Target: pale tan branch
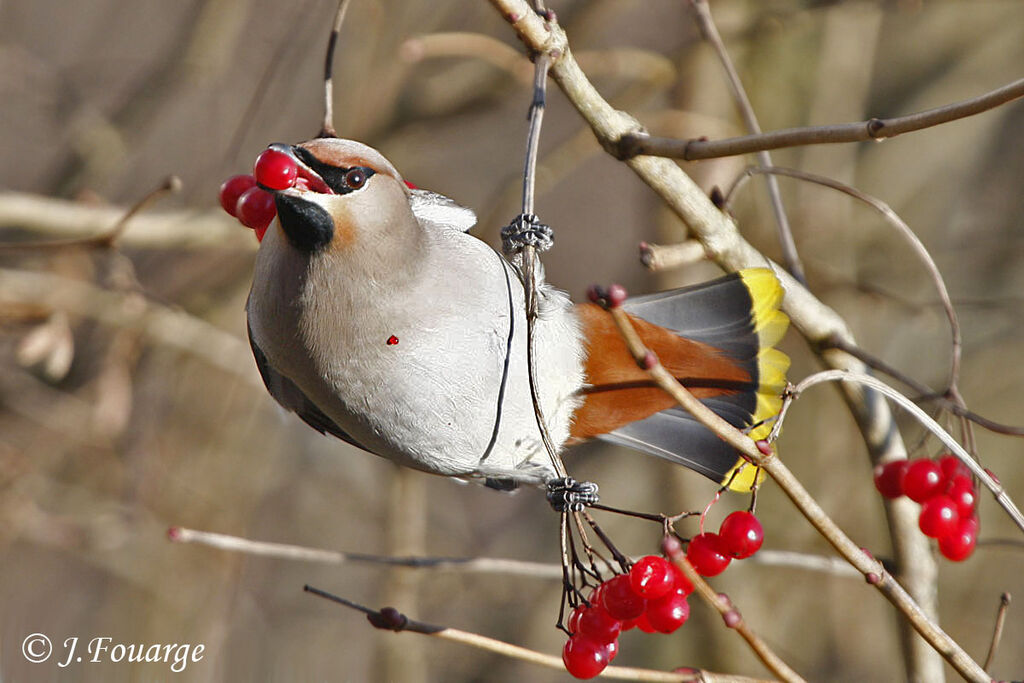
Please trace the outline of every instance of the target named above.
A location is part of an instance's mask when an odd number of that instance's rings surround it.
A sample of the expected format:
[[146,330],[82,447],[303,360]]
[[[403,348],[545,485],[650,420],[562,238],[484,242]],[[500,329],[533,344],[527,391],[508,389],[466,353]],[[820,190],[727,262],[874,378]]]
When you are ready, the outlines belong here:
[[256,386],[261,386],[247,344],[237,337],[187,313],[155,304],[134,293],[122,293],[104,289],[91,283],[42,272],[0,268],[0,305],[33,305],[89,317],[111,326],[138,331],[157,343],[197,357]]
[[[147,212],[133,217],[130,226],[118,238],[118,244],[125,247],[159,249],[169,247],[203,249],[214,247],[254,251],[258,245],[249,231],[218,209],[201,211],[185,210],[166,212]],[[14,228],[53,238],[89,238],[106,233],[125,216],[125,208],[116,206],[92,206],[70,201],[17,192],[0,192],[0,228]]]

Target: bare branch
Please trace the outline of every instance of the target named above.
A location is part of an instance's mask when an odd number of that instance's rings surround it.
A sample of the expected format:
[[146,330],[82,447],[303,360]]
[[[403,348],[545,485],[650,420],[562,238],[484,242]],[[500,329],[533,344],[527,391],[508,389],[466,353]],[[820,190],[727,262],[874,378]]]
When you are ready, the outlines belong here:
[[[755,136],[761,134],[761,129],[754,110],[712,17],[710,8],[706,0],[688,0],[694,11],[698,25],[703,35],[715,51],[726,73],[728,83],[746,126]],[[777,227],[780,246],[787,269],[800,282],[806,286],[806,278],[783,204],[777,180],[772,176],[767,177],[767,186],[769,197]],[[757,155],[759,163],[763,166],[772,166],[771,155],[766,151],[759,151]]]
[[907,242],[926,268],[935,286],[950,326],[952,355],[949,383],[950,391],[954,392],[958,380],[962,350],[962,334],[958,319],[942,275],[927,249],[909,226],[885,202],[843,183],[830,178],[794,169],[779,167],[752,167],[745,170],[733,186],[725,193],[725,204],[728,206],[734,193],[742,183],[744,178],[754,174],[782,175],[821,185],[841,192],[869,205],[883,216],[890,225],[894,226]]
[[[206,248],[217,247],[255,250],[258,245],[251,235],[251,231],[238,229],[238,223],[218,209],[205,211],[185,210],[166,212],[148,212],[132,217],[131,229],[119,237],[118,243],[127,247],[156,249],[172,247],[181,248]],[[124,217],[127,209],[117,206],[91,206],[76,202],[17,192],[0,192],[0,228],[18,229],[58,238],[77,239],[90,239],[109,230]]]
[[[591,84],[573,57],[563,30],[554,22],[545,25],[522,0],[491,0],[491,4],[506,18],[531,53],[547,53],[553,58],[551,74],[569,100],[590,126],[601,145],[612,155],[621,158],[620,140],[628,134],[642,132],[642,127],[634,118],[610,106]],[[636,156],[625,162],[682,220],[692,235],[702,243],[709,257],[727,271],[773,265],[740,235],[731,219],[714,205],[695,182],[674,161],[654,156]],[[916,532],[918,511],[912,502],[896,500],[885,503],[900,580],[924,609],[934,614],[937,608],[933,587],[937,568],[926,539]],[[906,456],[906,448],[895,426],[888,404],[876,394],[862,387],[844,383],[839,386],[861,432],[873,463]],[[844,320],[788,274],[779,270],[778,275],[786,291],[783,308],[795,325],[815,348],[820,341],[836,336],[853,342],[853,336]],[[867,368],[862,362],[840,351],[830,350],[821,354],[822,362],[831,367],[861,372]],[[911,647],[927,647],[920,640]]]
[[324,89],[325,99],[324,118],[321,130],[317,137],[337,137],[333,121],[333,67],[335,50],[339,34],[351,0],[340,0],[335,15],[331,33],[329,37],[326,51],[324,69]]
[[662,549],[665,554],[686,576],[698,594],[723,617],[726,626],[736,631],[746,642],[766,667],[781,680],[796,682],[804,680],[783,661],[749,626],[728,598],[716,591],[692,566],[683,552],[681,543],[674,536],[668,535],[662,541]]
[[30,304],[90,317],[111,326],[135,330],[144,334],[157,343],[200,358],[214,366],[248,381],[255,386],[262,386],[251,359],[247,344],[239,338],[189,314],[152,303],[137,295],[111,291],[87,282],[40,272],[0,268],[0,304]]
[[[474,633],[412,620],[391,606],[377,611],[323,590],[306,585],[304,590],[325,599],[363,613],[374,627],[393,631],[418,633],[453,641],[513,658],[564,671],[565,667],[560,657],[549,655]],[[677,683],[700,681],[711,683],[760,683],[755,679],[696,670],[686,673],[673,673],[629,667],[607,666],[600,675],[605,678],[623,680]]]
[[622,159],[638,155],[653,155],[690,161],[739,155],[775,149],[805,145],[845,143],[880,140],[946,123],[978,114],[1010,102],[1024,96],[1024,78],[1009,84],[973,98],[905,116],[886,119],[875,118],[855,123],[785,129],[762,134],[749,135],[715,141],[698,138],[688,140],[650,136],[642,132],[633,132],[625,135],[619,140],[617,153]]
[[985,660],[984,667],[988,671],[993,661],[1001,639],[1007,611],[1011,601],[1011,594],[1004,592],[1000,597],[1000,604],[997,613],[992,638],[988,652]]

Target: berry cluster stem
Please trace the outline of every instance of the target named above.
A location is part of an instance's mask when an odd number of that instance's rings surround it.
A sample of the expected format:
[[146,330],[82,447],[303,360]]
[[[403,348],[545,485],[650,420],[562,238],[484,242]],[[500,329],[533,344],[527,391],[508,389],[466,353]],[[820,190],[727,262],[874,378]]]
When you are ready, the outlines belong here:
[[737,631],[746,641],[757,656],[773,674],[783,681],[804,681],[802,677],[794,671],[748,626],[734,606],[722,595],[715,591],[688,561],[682,549],[682,545],[675,536],[665,535],[662,544],[662,550],[668,559],[682,571],[703,599],[721,614],[727,626]]
[[[751,464],[764,468],[805,517],[839,553],[870,581],[905,617],[917,632],[967,680],[987,682],[991,680],[982,667],[965,652],[962,647],[929,618],[902,586],[885,570],[881,563],[857,546],[826,513],[779,458],[762,452],[752,440],[705,406],[672,376],[660,363],[656,361],[647,371],[655,382],[706,427],[739,451]],[[644,345],[624,311],[611,307],[610,312],[632,355],[639,361],[651,353]]]

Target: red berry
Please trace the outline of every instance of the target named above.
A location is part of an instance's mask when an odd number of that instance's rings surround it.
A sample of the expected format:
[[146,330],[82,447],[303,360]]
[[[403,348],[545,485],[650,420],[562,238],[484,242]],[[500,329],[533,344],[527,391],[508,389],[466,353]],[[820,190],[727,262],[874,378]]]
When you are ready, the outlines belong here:
[[611,616],[619,620],[625,620],[637,617],[645,611],[645,600],[634,592],[631,585],[629,575],[617,575],[605,583],[602,599],[604,607]]
[[634,592],[644,598],[650,600],[659,598],[671,592],[674,586],[674,576],[669,562],[664,558],[657,556],[645,556],[634,564],[629,573],[630,583]]
[[606,609],[597,604],[583,610],[578,618],[576,628],[572,630],[599,643],[609,643],[616,640],[621,632],[622,622],[609,614]]
[[674,564],[671,564],[671,568],[674,578],[674,589],[680,591],[685,595],[691,594],[694,590],[693,585],[681,569]]
[[244,192],[256,185],[256,179],[251,175],[235,175],[224,181],[220,187],[219,194],[220,205],[230,216],[237,217],[237,204],[240,197]]
[[969,476],[959,474],[954,476],[948,487],[947,495],[953,500],[961,517],[965,518],[971,516],[974,512],[977,502],[977,493],[975,489],[973,481]]
[[687,558],[699,575],[710,577],[720,574],[729,565],[731,558],[724,552],[718,535],[713,533],[702,533],[691,539],[687,552]]
[[616,639],[607,644],[606,646],[608,653],[608,660],[609,662],[613,661],[616,657],[619,651],[619,641]]
[[668,595],[649,602],[645,614],[650,625],[660,633],[671,633],[678,629],[688,618],[690,611],[686,596],[680,591],[676,591]]
[[264,227],[255,229],[254,232],[258,242],[262,242],[262,241],[269,226]]
[[764,534],[762,525],[753,513],[745,511],[735,511],[726,517],[722,522],[719,532],[720,544],[725,553],[737,559],[744,559],[750,557],[758,551],[763,543]]
[[874,466],[874,483],[876,488],[882,496],[888,499],[894,499],[903,495],[902,481],[910,462],[905,458]]
[[252,187],[241,195],[237,204],[236,214],[240,222],[244,225],[255,230],[264,229],[271,223],[276,213],[276,208],[273,195],[258,187]]
[[947,454],[938,458],[937,461],[946,481],[951,483],[955,477],[959,475],[970,476],[971,472],[961,460],[952,454]]
[[942,538],[955,532],[960,518],[956,504],[948,495],[939,495],[923,502],[919,518],[919,527],[925,535],[934,538]]
[[412,190],[419,189],[416,185],[406,180],[403,180],[404,184],[410,189]]
[[650,624],[646,611],[636,618],[635,622],[636,628],[645,633],[654,633],[658,631]]
[[593,678],[602,672],[610,660],[610,654],[611,648],[606,644],[601,644],[580,635],[575,635],[569,639],[563,649],[562,658],[567,671],[576,678],[583,679]]
[[979,525],[976,517],[968,517],[960,521],[953,532],[938,539],[939,549],[943,556],[952,561],[957,562],[963,561],[971,555],[976,544]]
[[258,156],[254,168],[254,176],[261,185],[274,190],[281,190],[294,187],[298,173],[298,168],[293,158],[286,153],[273,149],[267,149]]
[[587,609],[586,605],[581,604],[574,608],[569,617],[566,624],[568,631],[574,634],[578,632],[579,628],[579,620],[583,612]]
[[905,494],[916,502],[922,503],[927,500],[942,492],[944,481],[940,465],[928,459],[919,459],[910,464],[903,478],[903,489]]
[[603,595],[607,582],[603,582],[592,590],[587,600],[591,605],[603,603]]

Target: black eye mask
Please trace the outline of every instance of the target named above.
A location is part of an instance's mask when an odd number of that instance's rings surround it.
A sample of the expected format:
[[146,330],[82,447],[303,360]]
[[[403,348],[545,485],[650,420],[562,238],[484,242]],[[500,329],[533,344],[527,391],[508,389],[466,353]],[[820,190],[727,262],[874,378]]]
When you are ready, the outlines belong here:
[[[320,177],[331,190],[338,194],[345,194],[350,193],[361,188],[369,178],[377,173],[374,169],[362,166],[346,167],[339,168],[324,163],[307,150],[301,147],[293,147],[296,156]],[[353,177],[349,175],[353,171],[362,171],[362,182],[354,186],[348,181]]]

